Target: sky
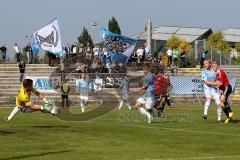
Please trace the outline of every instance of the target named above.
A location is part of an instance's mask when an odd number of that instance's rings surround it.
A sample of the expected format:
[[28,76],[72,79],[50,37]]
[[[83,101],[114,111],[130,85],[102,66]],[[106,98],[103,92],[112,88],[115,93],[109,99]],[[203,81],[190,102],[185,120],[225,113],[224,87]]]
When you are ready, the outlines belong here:
[[[240,4],[240,0],[117,0],[119,1],[113,0],[1,0],[0,3],[1,7],[0,12],[0,44],[5,43],[9,48],[14,42],[18,42],[21,47],[25,46],[27,42],[26,35],[30,35],[48,23],[56,17],[58,18],[60,26],[63,46],[69,43],[76,42],[76,40],[85,25],[95,42],[99,42],[101,39],[99,31],[101,27],[107,27],[109,19],[113,16],[115,16],[120,26],[123,35],[129,36],[144,30],[144,26],[147,19],[151,19],[153,26],[163,25],[168,26],[202,27],[211,28],[214,30],[218,30],[230,27],[235,27],[240,28],[239,14],[240,12],[239,8]],[[97,27],[95,31],[95,39],[93,36],[93,29],[91,25],[93,21],[97,22]]]

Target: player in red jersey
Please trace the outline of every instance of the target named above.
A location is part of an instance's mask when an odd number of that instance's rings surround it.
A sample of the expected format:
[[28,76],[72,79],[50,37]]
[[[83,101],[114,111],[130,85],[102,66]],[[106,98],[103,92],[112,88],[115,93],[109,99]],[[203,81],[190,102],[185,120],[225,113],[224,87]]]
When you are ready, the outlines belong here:
[[154,85],[154,89],[155,99],[155,104],[154,108],[158,109],[157,110],[157,116],[160,117],[163,115],[164,108],[166,103],[169,107],[171,105],[170,100],[170,98],[169,93],[171,89],[171,85],[170,80],[168,76],[164,75],[164,70],[157,67],[155,72]]
[[228,100],[229,95],[232,93],[232,87],[226,74],[223,70],[219,68],[219,65],[215,62],[213,62],[212,65],[213,65],[213,69],[216,73],[216,77],[217,81],[214,85],[218,88],[221,94],[221,96],[222,108],[227,117],[227,120],[226,118],[225,123],[227,123],[232,119],[233,115],[233,113],[230,107]]

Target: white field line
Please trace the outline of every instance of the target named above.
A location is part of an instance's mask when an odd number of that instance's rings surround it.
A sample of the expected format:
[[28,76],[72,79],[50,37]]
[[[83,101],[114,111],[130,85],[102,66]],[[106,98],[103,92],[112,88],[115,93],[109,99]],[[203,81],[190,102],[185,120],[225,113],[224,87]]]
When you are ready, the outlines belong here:
[[216,135],[227,136],[231,136],[240,137],[240,134],[223,133],[213,132],[203,131],[199,130],[183,129],[174,128],[160,127],[161,126],[157,127],[154,127],[150,126],[150,123],[149,126],[145,126],[130,124],[114,123],[110,123],[94,122],[88,122],[90,121],[86,122],[87,123],[93,123],[97,124],[95,123],[110,125],[120,125],[132,127],[146,128],[157,129],[165,130],[176,131],[182,132],[197,133],[203,134]]
[[138,159],[141,160],[206,160],[217,159],[221,159],[221,160],[223,159],[240,158],[240,155],[226,156],[222,156],[218,155],[220,156],[213,156],[197,157],[193,157],[177,158],[161,158],[157,159],[159,158],[150,159],[146,158],[148,159]]

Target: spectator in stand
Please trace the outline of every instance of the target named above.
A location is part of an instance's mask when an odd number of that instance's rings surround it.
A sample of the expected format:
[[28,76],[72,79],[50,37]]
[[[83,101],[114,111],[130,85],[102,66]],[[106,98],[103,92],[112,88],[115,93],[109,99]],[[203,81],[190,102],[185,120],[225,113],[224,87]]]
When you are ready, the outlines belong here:
[[93,49],[94,57],[97,57],[99,54],[99,48],[95,46]]
[[158,66],[159,70],[160,70],[165,72],[166,68],[165,70],[165,65],[162,60],[161,62],[160,60],[159,64],[159,68]]
[[81,65],[79,61],[78,59],[77,62],[75,64],[75,73],[78,75],[76,76],[77,78],[81,76],[79,75],[81,72],[81,66],[80,68]]
[[25,46],[25,50],[27,55],[28,60],[28,64],[31,64],[32,62],[32,58],[33,54],[32,50],[31,43],[28,43],[26,47]]
[[132,56],[132,64],[131,68],[132,66],[132,71],[136,71],[138,67],[137,65],[138,57],[137,53],[135,51]]
[[183,68],[185,67],[185,59],[186,53],[184,49],[182,49],[180,54],[181,62],[181,63],[180,67]]
[[104,68],[104,64],[102,60],[100,59],[102,58],[98,58],[98,73],[102,73]]
[[14,51],[17,63],[21,62],[20,61],[20,49],[16,42],[15,42],[13,46],[13,51]]
[[71,56],[69,56],[71,52],[71,48],[69,44],[66,44],[68,45],[64,48],[66,55],[66,60],[69,60],[67,59]]
[[75,43],[72,48],[73,57],[74,56],[76,56],[77,52],[77,48]]
[[24,75],[26,66],[25,62],[22,60],[19,64],[19,68],[20,78],[20,82],[23,82]]
[[95,57],[90,67],[91,68],[91,72],[94,73],[98,73],[98,67],[99,67],[98,63],[98,59],[99,58]]
[[177,66],[178,66],[178,64],[179,52],[177,48],[174,49],[172,54],[173,54],[172,57],[173,57],[174,65]]
[[86,53],[86,59],[90,60],[92,56],[92,49],[89,43],[87,44]]
[[50,52],[48,52],[49,64],[49,66],[55,66],[53,65],[58,64],[60,63],[56,60],[60,60],[60,59],[59,55],[56,55]]
[[171,66],[172,64],[172,49],[170,47],[167,51],[168,61],[168,66]]
[[[108,73],[110,74],[111,71],[111,60],[112,59],[108,58],[106,60],[105,66],[106,64],[107,72]],[[110,76],[111,76],[112,75],[110,75]]]
[[200,50],[200,55],[199,53],[200,58],[199,56],[200,61],[200,65],[202,69],[203,68],[205,57],[206,59],[206,53],[202,47]]
[[84,53],[83,48],[83,44],[80,44],[78,50],[79,56],[80,54],[81,59],[84,59],[84,55],[83,51]]
[[138,48],[137,53],[138,56],[140,61],[142,61],[144,53],[144,51],[143,47],[139,47],[141,48]]
[[110,77],[112,77],[112,75],[115,71],[116,67],[117,66],[115,62],[111,60],[110,63]]
[[5,44],[3,44],[0,49],[1,54],[3,62],[4,64],[6,60],[7,47],[6,49]]

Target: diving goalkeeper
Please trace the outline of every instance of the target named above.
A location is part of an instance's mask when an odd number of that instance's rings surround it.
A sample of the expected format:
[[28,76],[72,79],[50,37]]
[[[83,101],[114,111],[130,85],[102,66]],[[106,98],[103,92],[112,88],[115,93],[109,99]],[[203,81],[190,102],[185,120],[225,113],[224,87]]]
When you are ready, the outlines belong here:
[[[49,105],[52,103],[48,100],[40,93],[34,88],[33,87],[33,81],[30,79],[26,79],[23,81],[23,85],[20,88],[18,92],[18,94],[16,98],[16,107],[12,110],[11,114],[7,117],[5,117],[5,121],[10,121],[19,111],[22,112],[28,112],[37,111],[39,110],[45,112],[49,112],[50,114],[51,108]],[[35,94],[40,99],[44,101],[44,105],[36,105],[31,103],[30,99],[31,93]]]

